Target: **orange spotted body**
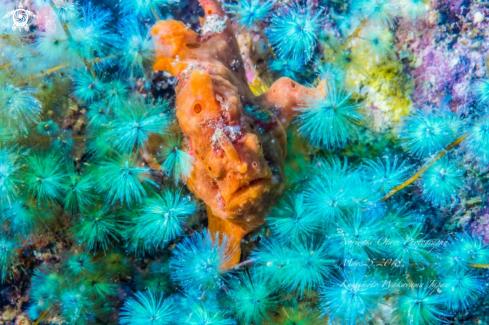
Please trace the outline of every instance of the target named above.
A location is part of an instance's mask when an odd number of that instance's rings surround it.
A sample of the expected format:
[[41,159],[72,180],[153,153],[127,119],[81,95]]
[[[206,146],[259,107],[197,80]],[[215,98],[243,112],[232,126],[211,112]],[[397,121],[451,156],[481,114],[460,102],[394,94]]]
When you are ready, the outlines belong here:
[[[207,205],[210,231],[226,234],[236,249],[230,265],[238,264],[240,256],[240,242],[246,234],[264,223],[266,213],[274,205],[284,192],[284,161],[286,154],[286,129],[295,115],[294,108],[302,102],[305,94],[312,94],[314,90],[302,86],[287,78],[281,78],[264,94],[257,97],[253,95],[246,81],[244,66],[237,41],[228,19],[217,1],[200,1],[206,15],[202,28],[205,34],[198,34],[189,29],[181,22],[169,20],[157,22],[152,29],[157,59],[153,70],[166,71],[178,78],[176,105],[176,114],[181,130],[185,137],[187,152],[195,158],[193,171],[187,181],[188,188]],[[147,151],[152,153],[157,144],[150,144]],[[157,162],[149,160],[150,164],[157,169]]]

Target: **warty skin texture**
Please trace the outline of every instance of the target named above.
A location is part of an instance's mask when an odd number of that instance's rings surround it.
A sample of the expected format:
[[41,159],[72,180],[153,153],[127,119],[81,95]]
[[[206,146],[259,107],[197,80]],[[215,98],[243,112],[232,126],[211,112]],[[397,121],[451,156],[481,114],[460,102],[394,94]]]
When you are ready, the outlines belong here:
[[[171,20],[159,21],[152,28],[157,60],[153,69],[168,72],[179,79],[176,89],[176,116],[186,142],[186,151],[195,158],[193,171],[187,182],[188,188],[207,205],[210,232],[225,233],[234,245],[234,255],[229,264],[233,265],[239,262],[241,252],[239,248],[241,241],[246,234],[264,223],[266,213],[282,195],[285,189],[284,163],[287,139],[285,130],[297,113],[294,109],[316,94],[316,90],[302,86],[287,77],[276,81],[267,92],[257,97],[253,95],[246,81],[244,66],[237,41],[229,20],[218,2],[202,0],[201,4],[205,12],[203,31],[209,31],[204,35],[198,34],[188,28],[181,22]],[[146,149],[148,163],[154,168],[159,168],[158,163],[149,156],[157,153],[159,143],[152,140]]]

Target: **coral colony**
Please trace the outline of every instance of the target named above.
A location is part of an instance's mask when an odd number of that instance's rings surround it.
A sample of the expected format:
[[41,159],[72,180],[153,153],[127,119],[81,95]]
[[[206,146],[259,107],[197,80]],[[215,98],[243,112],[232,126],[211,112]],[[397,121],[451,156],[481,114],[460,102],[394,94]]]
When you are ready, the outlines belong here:
[[140,325],[187,324],[230,325],[291,324],[489,324],[489,75],[488,58],[489,4],[476,0],[322,0],[318,1],[230,0],[124,0],[118,1],[0,0],[0,324],[107,324]]

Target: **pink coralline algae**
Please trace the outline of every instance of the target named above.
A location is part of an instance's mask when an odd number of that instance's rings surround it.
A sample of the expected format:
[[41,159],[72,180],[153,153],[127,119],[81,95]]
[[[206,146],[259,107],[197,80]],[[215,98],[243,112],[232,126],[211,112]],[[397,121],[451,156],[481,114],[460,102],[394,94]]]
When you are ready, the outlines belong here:
[[429,14],[427,21],[419,21],[414,24],[401,20],[395,36],[406,46],[401,50],[406,66],[406,71],[411,75],[415,82],[415,91],[411,94],[416,107],[421,108],[438,107],[442,106],[442,99],[450,99],[449,106],[451,110],[460,114],[467,112],[470,106],[474,104],[474,97],[470,90],[473,80],[483,77],[486,72],[485,63],[485,58],[488,52],[488,42],[484,41],[487,37],[480,26],[488,24],[485,20],[479,21],[478,17],[483,17],[487,14],[485,9],[474,6],[469,9],[463,6],[462,1],[447,1],[439,3]]

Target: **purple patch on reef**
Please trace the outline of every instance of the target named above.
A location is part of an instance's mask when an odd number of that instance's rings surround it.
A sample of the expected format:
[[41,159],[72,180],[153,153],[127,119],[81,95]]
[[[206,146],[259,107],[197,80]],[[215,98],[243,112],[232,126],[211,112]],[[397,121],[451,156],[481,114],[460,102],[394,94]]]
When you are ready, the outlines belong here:
[[[470,232],[472,236],[476,236],[482,239],[483,243],[485,244],[489,244],[489,208],[484,208],[486,209],[483,209],[478,213],[479,217],[475,220],[470,223]],[[486,199],[486,204],[488,203]]]
[[412,75],[415,81],[416,90],[413,93],[413,100],[418,107],[431,106],[439,106],[441,97],[445,95],[451,95],[452,99],[449,107],[457,111],[465,111],[467,101],[472,101],[469,97],[470,89],[470,83],[466,77],[471,69],[471,62],[462,51],[455,49],[449,52],[435,47],[428,47],[422,50],[420,57],[424,60],[421,65],[413,71]]
[[441,0],[435,3],[435,8],[445,15],[447,19],[450,23],[456,22],[459,18],[456,16],[464,14],[467,10],[470,5],[470,0]]
[[[449,108],[453,111],[459,113],[467,113],[468,109],[474,102],[474,98],[470,88],[474,79],[482,77],[485,72],[485,56],[488,51],[488,42],[483,41],[478,43],[476,39],[468,39],[461,34],[447,31],[445,25],[430,25],[427,21],[414,24],[404,21],[400,21],[399,27],[396,32],[396,36],[400,41],[404,40],[408,45],[406,50],[413,55],[410,60],[404,61],[406,70],[412,77],[415,83],[415,88],[412,94],[412,98],[417,108],[439,107],[442,98],[450,96]],[[448,1],[454,12],[462,10],[464,1]],[[465,22],[459,22],[462,27]]]
[[477,221],[473,221],[470,226],[471,227],[472,235],[475,235],[481,238],[484,244],[489,244],[489,214],[487,214],[483,216]]

